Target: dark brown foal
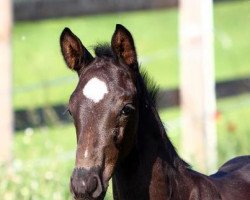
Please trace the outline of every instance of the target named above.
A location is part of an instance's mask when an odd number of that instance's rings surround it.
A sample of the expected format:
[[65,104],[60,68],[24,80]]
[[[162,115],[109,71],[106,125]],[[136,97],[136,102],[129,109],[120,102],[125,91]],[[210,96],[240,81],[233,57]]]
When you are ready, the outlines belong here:
[[206,176],[192,170],[178,155],[168,137],[155,107],[156,88],[149,82],[145,74],[140,72],[138,65],[136,51],[133,39],[129,31],[121,25],[117,25],[111,41],[111,48],[107,45],[100,45],[95,48],[95,58],[91,55],[78,38],[66,27],[62,33],[60,41],[63,56],[68,67],[78,73],[79,81],[76,88],[70,97],[68,109],[73,118],[76,129],[77,144],[75,168],[71,177],[70,187],[75,199],[103,199],[107,190],[109,181],[112,176],[114,199],[119,200],[213,200],[221,199],[234,200],[245,200],[250,199],[250,157],[246,156],[233,159],[221,167],[217,173],[211,176]]

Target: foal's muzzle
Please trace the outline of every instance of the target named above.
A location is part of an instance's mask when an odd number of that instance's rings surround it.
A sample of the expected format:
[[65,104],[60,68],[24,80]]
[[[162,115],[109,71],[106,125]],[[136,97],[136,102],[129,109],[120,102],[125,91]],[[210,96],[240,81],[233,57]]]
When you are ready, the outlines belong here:
[[70,184],[70,188],[71,192],[74,196],[75,199],[80,200],[96,200],[103,199],[105,194],[104,187],[103,189],[102,182],[98,173],[99,169],[93,169],[87,170],[83,168],[75,168],[72,174]]

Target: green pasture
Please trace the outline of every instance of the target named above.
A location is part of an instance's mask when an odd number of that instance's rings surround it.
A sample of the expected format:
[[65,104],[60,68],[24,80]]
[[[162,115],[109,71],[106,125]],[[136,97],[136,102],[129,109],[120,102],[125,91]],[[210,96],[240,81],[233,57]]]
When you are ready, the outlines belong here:
[[[24,131],[19,132],[15,135],[13,149],[14,155],[13,166],[7,174],[4,168],[0,168],[0,195],[3,200],[13,200],[17,199],[24,200],[30,199],[35,200],[42,200],[46,199],[55,200],[70,200],[69,187],[69,179],[74,163],[76,145],[75,138],[75,131],[72,123],[71,125],[60,125],[55,127],[35,129],[28,128]],[[250,126],[249,122],[250,104],[250,95],[245,95],[233,98],[218,101],[218,109],[221,115],[217,118],[218,136],[218,148],[219,166],[232,157],[239,155],[249,154],[249,140]],[[161,112],[162,119],[168,130],[168,134],[177,149],[180,149],[180,140],[181,134],[180,125],[179,110],[175,109],[171,109]],[[109,189],[105,200],[112,200],[111,189]],[[182,156],[182,151],[178,153]]]
[[[110,41],[116,23],[120,23],[126,26],[133,34],[137,48],[140,63],[161,87],[177,87],[179,80],[179,67],[178,58],[179,54],[178,41],[178,13],[176,9],[169,10],[145,11],[79,17],[29,22],[19,22],[15,24],[13,38],[14,78],[14,104],[15,108],[21,108],[41,106],[50,104],[67,102],[69,96],[74,88],[77,81],[77,75],[67,69],[61,56],[59,45],[59,36],[65,26],[70,27],[81,39],[86,47],[90,49],[97,43]],[[216,79],[221,80],[250,75],[250,59],[249,55],[250,43],[248,42],[250,33],[250,27],[249,23],[250,15],[250,1],[238,1],[235,2],[215,4],[214,12],[215,30],[214,28],[215,40],[215,49]]]
[[[41,106],[66,102],[77,81],[77,77],[74,73],[67,69],[60,55],[59,38],[61,32],[65,26],[70,27],[82,40],[85,46],[91,49],[93,44],[98,42],[109,41],[116,23],[124,24],[133,34],[137,47],[140,63],[149,73],[161,87],[177,87],[179,81],[178,54],[178,18],[176,9],[169,10],[145,11],[69,18],[30,22],[17,22],[14,27],[13,42],[14,52],[14,105],[16,109]],[[69,192],[69,179],[74,163],[76,143],[73,124],[68,124],[36,129],[28,128],[15,134],[13,144],[13,166],[7,170],[3,167],[0,168],[0,193],[1,199],[12,200],[16,199],[25,200],[42,200],[46,199],[55,200],[67,200],[71,199]],[[217,3],[214,9],[215,31],[215,46],[216,80],[222,80],[250,76],[250,44],[248,40],[250,33],[249,21],[250,17],[250,1],[238,1],[237,2]],[[216,120],[218,132],[218,155],[219,159],[218,166],[233,156],[249,154],[250,150],[249,144],[250,130],[249,118],[250,114],[250,95],[242,95],[237,97],[225,99],[218,101],[218,110],[219,114]],[[181,134],[179,109],[174,108],[160,111],[161,117],[176,148],[180,149],[180,142]],[[112,199],[110,190],[105,199]]]

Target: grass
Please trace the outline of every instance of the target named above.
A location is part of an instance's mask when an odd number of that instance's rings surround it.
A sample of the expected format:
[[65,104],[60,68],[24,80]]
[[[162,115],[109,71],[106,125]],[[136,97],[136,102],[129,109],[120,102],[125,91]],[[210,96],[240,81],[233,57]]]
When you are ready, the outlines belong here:
[[[176,31],[163,30],[161,27],[161,20],[169,21],[171,27],[176,27],[176,11],[172,10],[168,12],[166,10],[156,11],[140,12],[116,14],[84,17],[59,19],[42,21],[34,23],[33,22],[17,23],[14,28],[14,85],[19,92],[14,95],[14,103],[15,107],[24,107],[41,105],[60,102],[66,102],[75,85],[74,83],[70,84],[61,83],[53,87],[47,87],[46,84],[37,89],[32,90],[32,92],[26,93],[22,92],[22,87],[28,85],[43,81],[52,80],[62,77],[73,77],[76,82],[76,75],[67,70],[60,53],[59,44],[59,37],[61,32],[65,26],[69,26],[82,40],[85,46],[90,48],[98,42],[110,41],[116,23],[121,23],[128,27],[132,31],[136,41],[141,61],[153,59],[161,54],[168,55],[165,45],[161,40],[155,40],[153,36],[158,28],[159,36],[166,39],[167,48],[176,50]],[[177,60],[168,59],[167,65],[176,66]],[[26,101],[27,95],[34,97],[32,103]],[[156,67],[163,62],[162,58],[154,63]],[[154,70],[157,77],[160,74],[158,70]],[[173,77],[170,81],[174,82],[177,77]],[[150,29],[144,30],[150,24]],[[174,67],[170,71],[178,70]],[[171,74],[177,74],[177,72],[171,72]],[[161,82],[165,82],[164,76]],[[155,23],[158,18],[160,21]],[[143,66],[147,65],[145,61]]]
[[[29,128],[22,132],[18,132],[14,139],[14,143],[13,147],[14,157],[13,165],[10,172],[1,173],[0,178],[1,182],[0,187],[0,194],[3,199],[10,200],[18,199],[23,200],[31,199],[38,200],[50,199],[55,200],[62,200],[71,199],[71,196],[69,192],[69,179],[74,166],[75,150],[75,138],[73,125],[64,125],[54,128],[49,128],[33,129]],[[110,197],[110,190],[107,195],[107,198]],[[5,168],[0,168],[2,172]]]
[[[250,32],[250,26],[247,25],[246,20],[250,20],[250,12],[246,11],[249,10],[250,2],[248,1],[234,1],[236,2],[219,4],[215,8],[215,49],[216,71],[216,78],[221,80],[222,79],[228,79],[241,76],[250,76],[249,63],[250,65],[250,59],[247,54],[250,48],[250,43],[246,41],[248,41],[248,36]],[[245,27],[243,29],[240,27]]]
[[[73,163],[73,150],[74,140],[66,140],[69,136],[67,133],[74,131],[72,127],[64,126],[66,127],[59,127],[55,129],[51,128],[49,129],[45,128],[33,130],[34,129],[28,129],[24,132],[20,132],[15,136],[13,152],[14,150],[14,159],[12,171],[7,178],[8,181],[4,184],[1,184],[0,191],[2,194],[3,199],[58,199],[70,199],[70,196],[66,188],[68,188],[69,171],[72,167]],[[2,176],[0,180],[4,180]]]
[[[120,23],[126,26],[133,34],[136,44],[139,56],[139,60],[142,65],[157,82],[162,87],[177,87],[179,80],[179,76],[178,57],[179,53],[178,46],[178,14],[176,9],[170,10],[144,11],[79,17],[47,20],[34,22],[17,22],[14,27],[13,40],[14,74],[14,104],[15,108],[20,108],[41,106],[58,103],[65,103],[73,90],[77,81],[76,75],[68,70],[67,70],[60,54],[59,41],[59,37],[61,32],[65,26],[69,26],[82,40],[85,46],[91,49],[92,46],[98,42],[109,41],[113,32],[116,23]],[[250,60],[248,54],[250,47],[248,40],[248,35],[250,35],[250,26],[246,26],[246,23],[250,17],[249,8],[250,10],[250,1],[238,1],[227,3],[219,3],[215,4],[214,12],[215,28],[215,47],[216,79],[219,80],[229,79],[242,76],[246,76],[250,74],[249,66]],[[31,96],[33,101],[28,101]]]
[[[36,200],[42,200],[46,199],[57,200],[67,200],[71,199],[69,191],[69,178],[74,165],[76,144],[73,124],[47,128],[33,129],[29,128],[24,131],[20,131],[15,135],[13,143],[13,151],[14,157],[11,172],[7,173],[4,168],[0,168],[2,173],[0,175],[1,184],[0,185],[0,196],[4,199],[12,200],[16,199],[25,200],[29,199]],[[245,95],[236,97],[218,101],[218,109],[221,114],[217,121],[218,134],[218,152],[219,158],[218,167],[227,160],[238,155],[249,154],[249,141],[250,125],[248,122],[248,117],[250,110],[250,95]],[[178,109],[170,109],[161,112],[161,117],[163,121],[167,126],[168,130],[168,134],[177,149],[180,149],[180,139],[181,135],[180,128],[180,114]],[[105,200],[112,199],[110,187]],[[182,156],[182,151],[178,153]]]
[[[250,128],[249,120],[250,106],[250,95],[241,95],[237,97],[229,98],[217,101],[218,116],[216,120],[217,128],[217,137],[218,145],[217,143],[218,155],[218,163],[217,167],[221,166],[225,161],[235,156],[244,155],[249,154],[250,150],[249,144]],[[165,126],[168,131],[168,134],[174,143],[177,149],[181,149],[181,129],[180,124],[181,120],[180,115],[180,111],[177,107],[172,109],[164,110],[160,111],[163,122],[165,122]],[[192,164],[192,159],[187,161]],[[179,153],[182,154],[182,152]],[[193,167],[196,168],[196,166]]]
[[217,164],[221,165],[224,161],[229,159],[233,156],[242,155],[248,155],[250,152],[249,142],[250,130],[249,118],[250,108],[250,95],[245,95],[234,98],[231,98],[218,101],[218,107],[220,114],[217,125],[218,135],[217,133],[218,141],[218,147],[219,157],[218,156],[219,163]]

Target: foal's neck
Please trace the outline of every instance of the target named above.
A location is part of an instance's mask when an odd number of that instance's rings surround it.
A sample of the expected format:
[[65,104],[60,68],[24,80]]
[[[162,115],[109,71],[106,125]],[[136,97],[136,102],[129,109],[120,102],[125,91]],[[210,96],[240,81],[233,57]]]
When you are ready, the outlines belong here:
[[154,105],[152,95],[149,94],[144,82],[141,78],[140,88],[142,97],[139,103],[139,108],[140,112],[139,117],[139,122],[136,142],[132,150],[128,156],[118,164],[113,179],[113,191],[115,200],[185,200],[196,199],[219,200],[221,198],[215,186],[212,182],[210,178],[192,170],[189,167],[178,155],[174,147],[167,136],[166,132]]
[[[137,139],[133,149],[127,158],[119,163],[113,178],[113,186],[114,192],[117,197],[116,199],[128,200],[141,199],[145,200],[150,199],[165,200],[171,198],[173,191],[173,186],[177,184],[178,180],[181,180],[181,175],[179,170],[186,168],[186,164],[179,157],[167,136],[163,125],[157,112],[147,92],[142,100],[141,100],[139,109],[140,111]],[[144,91],[142,88],[142,93],[147,90],[144,87]]]

